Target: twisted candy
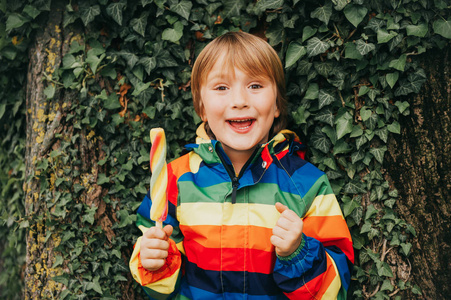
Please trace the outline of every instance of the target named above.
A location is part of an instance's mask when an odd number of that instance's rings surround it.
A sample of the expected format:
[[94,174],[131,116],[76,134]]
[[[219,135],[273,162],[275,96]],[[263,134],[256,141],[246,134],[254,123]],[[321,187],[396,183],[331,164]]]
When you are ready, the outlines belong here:
[[164,130],[161,128],[155,128],[150,130],[150,136],[152,145],[150,155],[150,165],[152,174],[150,184],[150,189],[152,204],[150,214],[151,219],[155,221],[160,228],[162,227],[162,222],[166,219],[168,206],[166,194],[168,175],[166,161],[166,140]]

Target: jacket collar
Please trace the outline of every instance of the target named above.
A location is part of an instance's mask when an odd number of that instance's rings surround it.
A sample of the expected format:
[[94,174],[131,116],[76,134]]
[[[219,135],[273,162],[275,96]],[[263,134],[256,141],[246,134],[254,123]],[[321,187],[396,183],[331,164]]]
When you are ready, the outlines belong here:
[[[304,158],[306,147],[300,143],[299,137],[294,132],[285,129],[276,134],[269,142],[262,144],[254,157],[253,157],[248,169],[250,169],[254,175],[253,177],[259,177],[268,169],[275,159],[278,159],[285,155],[289,155],[296,154],[302,158]],[[218,155],[219,151],[227,163],[232,164],[225,153],[220,142],[215,140],[210,140],[205,130],[205,125],[203,122],[198,128],[196,132],[197,136],[196,140],[196,144],[189,144],[184,147],[188,150],[192,150],[199,155],[206,164],[212,164],[221,163],[221,160]]]

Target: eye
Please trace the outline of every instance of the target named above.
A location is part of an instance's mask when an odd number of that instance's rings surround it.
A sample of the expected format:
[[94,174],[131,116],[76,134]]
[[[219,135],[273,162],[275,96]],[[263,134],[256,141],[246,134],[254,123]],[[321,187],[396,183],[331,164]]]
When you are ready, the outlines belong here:
[[263,87],[262,85],[258,84],[254,84],[250,85],[250,88],[253,89],[259,89]]
[[214,88],[215,90],[224,91],[228,89],[226,86],[218,86]]

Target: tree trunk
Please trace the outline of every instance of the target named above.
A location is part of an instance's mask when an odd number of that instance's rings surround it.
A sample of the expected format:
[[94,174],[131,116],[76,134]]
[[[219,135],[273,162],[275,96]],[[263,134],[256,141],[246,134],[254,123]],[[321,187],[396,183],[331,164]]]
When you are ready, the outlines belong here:
[[[60,66],[62,58],[67,52],[72,39],[76,38],[77,30],[73,28],[65,30],[62,25],[65,1],[52,1],[52,8],[47,21],[36,36],[34,44],[31,48],[27,84],[27,115],[26,182],[24,186],[26,194],[25,207],[29,223],[26,239],[27,248],[24,299],[58,299],[67,287],[64,281],[51,279],[69,272],[67,261],[71,259],[73,249],[61,245],[64,234],[80,220],[71,217],[70,212],[66,207],[71,201],[98,208],[94,219],[98,221],[105,212],[105,203],[101,203],[102,188],[96,184],[98,171],[97,161],[101,159],[101,140],[88,135],[85,129],[78,129],[74,126],[77,122],[76,118],[67,121],[67,114],[71,111],[72,103],[78,100],[78,94],[58,88],[52,80]],[[74,193],[77,184],[82,193]]]
[[419,296],[409,293],[402,298],[409,299],[446,299],[451,293],[451,235],[450,206],[451,176],[449,171],[451,167],[451,125],[450,121],[451,111],[451,52],[449,46],[440,51],[434,50],[428,51],[428,55],[419,58],[420,65],[425,69],[428,79],[420,93],[410,100],[410,115],[400,120],[402,131],[400,136],[389,140],[389,153],[386,166],[395,186],[399,190],[398,212],[405,220],[414,226],[417,236],[414,241],[409,260],[412,266],[411,275],[412,281],[422,289],[423,295]]

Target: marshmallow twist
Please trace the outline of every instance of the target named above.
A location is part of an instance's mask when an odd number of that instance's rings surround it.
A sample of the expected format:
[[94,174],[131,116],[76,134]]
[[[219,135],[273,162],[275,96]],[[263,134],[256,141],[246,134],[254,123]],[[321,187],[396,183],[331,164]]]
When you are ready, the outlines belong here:
[[156,222],[157,227],[162,227],[162,223],[167,217],[168,206],[166,193],[168,177],[166,159],[166,140],[164,130],[161,128],[155,128],[150,130],[150,136],[152,145],[150,155],[150,165],[152,173],[150,183],[150,191],[152,203],[150,214],[151,219]]

